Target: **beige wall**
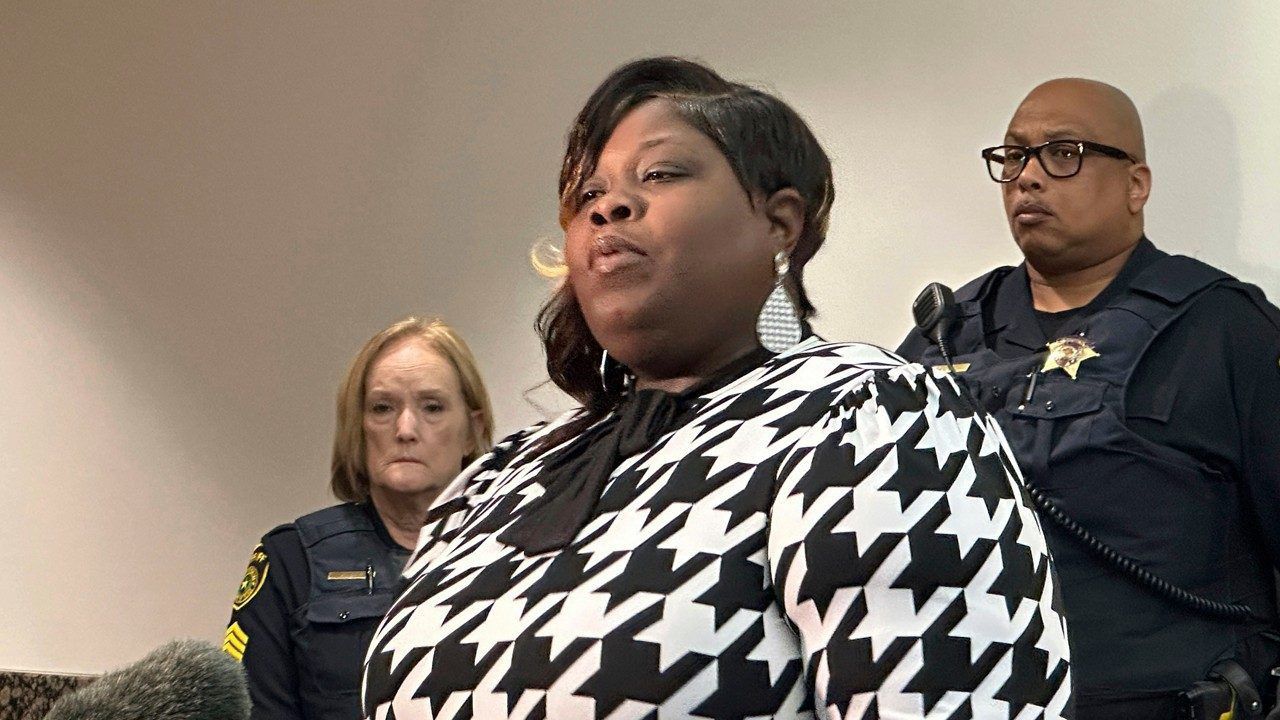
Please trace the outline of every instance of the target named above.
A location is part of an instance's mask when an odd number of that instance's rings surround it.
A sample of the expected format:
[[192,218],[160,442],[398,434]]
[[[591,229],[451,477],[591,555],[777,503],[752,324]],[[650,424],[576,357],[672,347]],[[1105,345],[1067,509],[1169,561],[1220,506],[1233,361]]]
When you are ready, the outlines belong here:
[[[1128,89],[1145,115],[1156,189],[1148,213],[1150,235],[1166,247],[1217,262],[1280,296],[1280,51],[1280,5],[1269,1],[1208,3],[1015,2],[629,3],[77,3],[0,1],[0,537],[0,616],[6,625],[0,667],[94,672],[132,659],[172,636],[217,638],[255,538],[273,525],[324,504],[333,393],[344,366],[365,336],[408,311],[440,313],[462,328],[483,363],[504,433],[540,416],[524,395],[541,380],[541,353],[529,326],[546,287],[528,268],[527,249],[538,236],[556,236],[554,183],[566,124],[595,83],[617,63],[645,54],[676,53],[703,58],[728,75],[770,86],[801,109],[836,160],[838,197],[829,243],[809,272],[825,335],[894,343],[909,323],[908,301],[926,281],[960,281],[1016,256],[976,150],[999,140],[1011,109],[1037,81],[1064,74],[1099,77]],[[542,404],[559,402],[545,388],[530,395]]]

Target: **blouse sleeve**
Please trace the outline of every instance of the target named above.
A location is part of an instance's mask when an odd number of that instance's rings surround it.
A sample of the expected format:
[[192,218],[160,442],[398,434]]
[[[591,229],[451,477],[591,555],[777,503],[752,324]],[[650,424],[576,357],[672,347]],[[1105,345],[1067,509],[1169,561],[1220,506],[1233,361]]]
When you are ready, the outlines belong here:
[[1055,583],[1043,534],[1021,491],[1016,468],[993,421],[975,414],[949,378],[936,379],[916,364],[880,371],[843,394],[825,419],[807,432],[781,465],[771,512],[768,546],[771,576],[780,601],[798,636],[815,709],[820,717],[896,719],[934,717],[1069,717],[1070,686],[1065,628],[1055,606]]

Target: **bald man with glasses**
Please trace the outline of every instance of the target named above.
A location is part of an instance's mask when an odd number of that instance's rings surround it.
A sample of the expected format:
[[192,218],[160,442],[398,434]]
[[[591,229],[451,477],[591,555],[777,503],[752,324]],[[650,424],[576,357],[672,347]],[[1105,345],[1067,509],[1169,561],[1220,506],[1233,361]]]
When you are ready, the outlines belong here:
[[1271,669],[1280,664],[1274,576],[1280,549],[1280,314],[1259,289],[1197,260],[1161,252],[1144,234],[1143,210],[1152,187],[1139,113],[1124,92],[1097,81],[1058,78],[1036,87],[1017,108],[1001,144],[981,151],[991,179],[998,182],[1012,235],[1025,260],[1019,266],[998,268],[956,291],[957,309],[946,330],[950,358],[919,330],[906,337],[898,352],[909,358],[960,374],[976,399],[999,419],[1035,498],[1061,581],[1080,720],[1212,717],[1234,707],[1234,720],[1265,717],[1275,701]]

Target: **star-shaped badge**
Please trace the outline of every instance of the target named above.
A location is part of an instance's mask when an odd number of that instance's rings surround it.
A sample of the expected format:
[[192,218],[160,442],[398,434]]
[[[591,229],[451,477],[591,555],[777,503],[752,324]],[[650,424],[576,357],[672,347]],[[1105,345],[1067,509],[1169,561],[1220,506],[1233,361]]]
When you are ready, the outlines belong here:
[[1100,355],[1089,342],[1080,336],[1069,336],[1048,343],[1049,353],[1041,370],[1042,373],[1056,369],[1060,369],[1067,373],[1072,379],[1076,379],[1080,364],[1086,360]]

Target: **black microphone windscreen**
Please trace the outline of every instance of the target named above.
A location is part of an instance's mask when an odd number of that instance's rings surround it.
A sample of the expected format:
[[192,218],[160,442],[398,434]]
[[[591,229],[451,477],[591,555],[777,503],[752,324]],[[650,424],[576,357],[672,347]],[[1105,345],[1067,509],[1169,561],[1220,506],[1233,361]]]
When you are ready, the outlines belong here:
[[250,704],[243,669],[236,661],[211,644],[190,640],[177,640],[160,647],[132,665],[110,672],[86,687],[62,697],[52,707],[43,720],[248,720],[250,713]]

